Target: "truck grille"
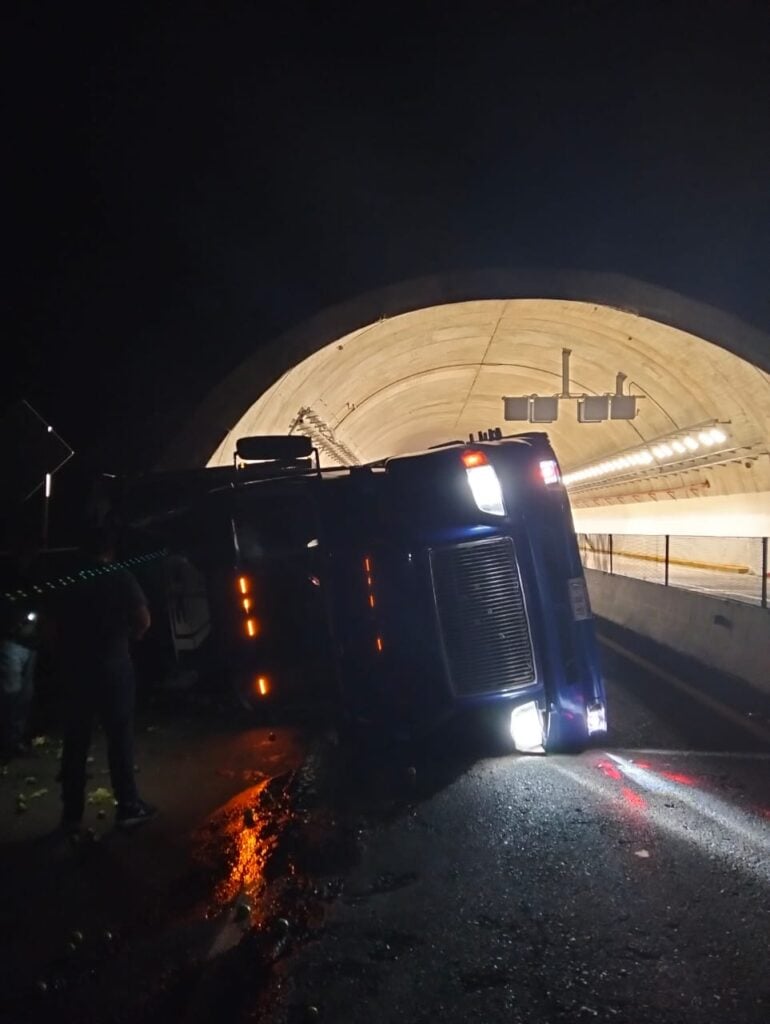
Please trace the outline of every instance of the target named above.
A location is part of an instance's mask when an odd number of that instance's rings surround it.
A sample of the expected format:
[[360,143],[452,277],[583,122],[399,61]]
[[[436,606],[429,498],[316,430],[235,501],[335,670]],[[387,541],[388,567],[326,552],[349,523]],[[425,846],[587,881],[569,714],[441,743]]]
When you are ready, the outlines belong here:
[[439,627],[452,688],[459,695],[474,695],[522,687],[535,679],[533,652],[528,621],[513,542],[505,537],[433,549],[429,553]]

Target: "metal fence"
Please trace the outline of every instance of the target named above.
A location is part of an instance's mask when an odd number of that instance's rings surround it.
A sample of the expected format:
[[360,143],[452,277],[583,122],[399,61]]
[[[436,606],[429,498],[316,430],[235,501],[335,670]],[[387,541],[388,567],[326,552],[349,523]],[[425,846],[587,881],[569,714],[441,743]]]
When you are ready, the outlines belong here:
[[612,574],[626,576],[667,586],[673,586],[752,604],[768,607],[768,537],[701,537],[669,535],[609,534],[578,534],[578,541],[584,566]]

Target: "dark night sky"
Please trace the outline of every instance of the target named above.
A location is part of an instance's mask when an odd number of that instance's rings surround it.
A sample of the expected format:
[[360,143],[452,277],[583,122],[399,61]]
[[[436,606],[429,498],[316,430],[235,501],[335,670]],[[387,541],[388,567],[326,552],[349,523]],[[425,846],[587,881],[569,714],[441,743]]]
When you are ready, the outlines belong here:
[[20,3],[5,32],[7,220],[4,331],[12,365],[3,376],[3,399],[27,395],[78,448],[111,468],[140,462],[216,380],[259,345],[323,307],[381,285],[448,268],[561,266],[621,271],[711,302],[770,330],[770,4],[735,1],[665,4],[587,0],[569,3],[358,5],[287,2],[270,11],[256,4],[79,5]]

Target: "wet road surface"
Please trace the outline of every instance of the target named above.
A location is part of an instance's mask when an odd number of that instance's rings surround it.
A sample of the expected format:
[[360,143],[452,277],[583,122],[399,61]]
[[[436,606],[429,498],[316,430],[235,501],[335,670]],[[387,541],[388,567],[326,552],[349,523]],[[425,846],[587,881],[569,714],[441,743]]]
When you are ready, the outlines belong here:
[[770,981],[766,964],[770,932],[770,748],[732,722],[683,700],[680,695],[606,648],[605,661],[613,726],[606,745],[576,757],[475,757],[456,737],[451,750],[434,747],[413,753],[411,762],[349,766],[327,781],[327,793],[357,850],[354,866],[335,872],[333,863],[316,879],[318,892],[334,891],[308,941],[281,965],[269,1018],[273,1021],[397,1022],[469,1021],[762,1022],[770,1020]]
[[[209,702],[179,697],[163,713],[151,712],[137,726],[138,781],[143,795],[161,809],[158,818],[127,835],[116,831],[103,738],[97,737],[90,766],[84,826],[92,831],[73,844],[57,828],[61,811],[57,778],[60,744],[55,733],[42,737],[33,757],[12,761],[0,777],[0,1021],[19,1023],[57,1018],[76,1022],[170,1019],[166,1009],[180,987],[189,993],[196,989],[190,971],[234,942],[229,922],[261,886],[263,866],[276,842],[282,814],[282,793],[305,755],[306,742],[300,729],[256,727],[238,715]],[[236,939],[252,918],[241,910]],[[26,811],[17,813],[18,794],[26,796]]]
[[[626,659],[616,639],[603,648],[612,726],[605,745],[578,756],[523,757],[490,748],[489,731],[463,729],[411,747],[384,745],[354,752],[338,743],[333,733],[244,727],[208,710],[141,735],[139,758],[145,795],[163,805],[164,815],[132,836],[117,836],[97,803],[89,809],[98,842],[74,848],[51,835],[56,816],[54,748],[37,762],[37,783],[52,790],[14,817],[12,799],[24,779],[2,779],[0,805],[5,823],[0,860],[5,885],[2,1020],[155,1021],[296,1024],[308,1020],[424,1023],[442,1021],[766,1022],[770,1017],[770,899],[770,709],[743,692],[726,718],[718,701],[694,706],[686,690],[699,682],[697,673],[679,689],[670,662],[666,679],[649,671],[650,651]],[[91,786],[101,786],[102,753],[96,749]]]

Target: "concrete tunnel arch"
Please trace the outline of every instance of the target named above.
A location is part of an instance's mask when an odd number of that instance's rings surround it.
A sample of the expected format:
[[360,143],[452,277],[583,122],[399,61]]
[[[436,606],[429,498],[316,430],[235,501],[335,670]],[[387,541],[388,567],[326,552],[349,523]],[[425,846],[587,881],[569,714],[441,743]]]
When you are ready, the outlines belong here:
[[714,469],[667,478],[661,488],[603,489],[572,502],[590,506],[679,498],[740,498],[740,507],[761,507],[766,493],[770,508],[770,337],[731,315],[671,291],[615,274],[497,270],[423,278],[364,294],[351,301],[323,311],[256,352],[214,389],[166,453],[164,467],[231,463],[235,439],[247,433],[290,432],[301,409],[310,409],[332,430],[342,447],[364,461],[467,435],[469,431],[502,424],[502,394],[559,392],[561,346],[573,349],[571,380],[575,390],[599,394],[613,389],[615,372],[622,371],[645,395],[636,421],[577,426],[570,410],[547,428],[567,470],[679,428],[718,418],[729,422],[732,435],[745,457]]

